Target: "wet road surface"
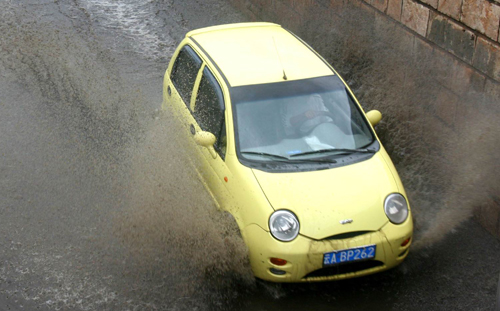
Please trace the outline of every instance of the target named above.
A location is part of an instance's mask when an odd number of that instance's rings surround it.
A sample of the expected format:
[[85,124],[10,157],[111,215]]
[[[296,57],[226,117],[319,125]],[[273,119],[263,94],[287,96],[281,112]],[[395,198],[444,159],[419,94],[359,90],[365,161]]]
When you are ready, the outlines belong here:
[[0,310],[203,310],[207,309],[282,310],[334,309],[339,310],[491,310],[494,305],[500,262],[500,244],[471,219],[456,228],[435,245],[413,252],[404,264],[391,271],[359,279],[319,284],[276,285],[250,280],[240,242],[229,234],[230,221],[217,213],[186,161],[169,116],[160,112],[162,75],[177,44],[188,30],[215,24],[246,21],[224,1],[156,1],[110,0],[26,1],[0,2]]

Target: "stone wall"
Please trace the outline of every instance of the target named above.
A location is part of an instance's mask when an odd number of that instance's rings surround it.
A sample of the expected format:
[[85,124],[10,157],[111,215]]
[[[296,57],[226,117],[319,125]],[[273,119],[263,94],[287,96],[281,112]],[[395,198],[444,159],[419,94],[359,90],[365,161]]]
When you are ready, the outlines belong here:
[[[228,0],[253,21],[268,21],[280,24],[302,37],[341,72],[366,107],[379,109],[395,118],[404,119],[413,127],[404,134],[422,142],[417,149],[425,149],[429,154],[435,152],[436,166],[427,165],[427,170],[436,169],[434,175],[447,175],[446,181],[435,181],[436,188],[453,188],[455,192],[446,202],[457,209],[421,215],[425,223],[441,217],[460,221],[470,216],[469,206],[475,206],[474,216],[491,233],[500,238],[500,201],[496,195],[500,192],[498,185],[498,168],[488,168],[496,163],[495,156],[500,150],[497,137],[500,131],[496,120],[500,113],[500,1],[471,0]],[[412,171],[404,172],[405,165],[415,165],[409,159],[398,159],[398,155],[405,152],[404,148],[383,142],[399,164],[398,170],[407,184],[412,182]],[[470,168],[462,170],[461,165],[473,163],[480,169]],[[377,132],[384,137],[385,128],[378,127]],[[470,157],[463,155],[475,150],[475,155]],[[453,155],[445,157],[450,147]],[[397,136],[406,130],[398,129]],[[451,187],[445,183],[457,183]],[[419,185],[409,185],[416,189]],[[422,193],[428,190],[417,190]],[[474,197],[477,192],[483,193]]]
[[500,20],[500,1],[493,2],[486,0],[424,0],[420,1],[406,0],[365,0],[371,5],[385,14],[400,22],[413,31],[449,52],[455,55],[484,74],[500,82],[500,38],[499,34]]

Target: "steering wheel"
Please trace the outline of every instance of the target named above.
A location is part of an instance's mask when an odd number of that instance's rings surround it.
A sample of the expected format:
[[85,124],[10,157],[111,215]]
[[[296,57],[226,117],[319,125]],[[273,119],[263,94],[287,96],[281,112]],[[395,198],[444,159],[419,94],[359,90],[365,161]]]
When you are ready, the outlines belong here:
[[[299,130],[301,129],[305,122],[309,121],[321,116],[325,116],[330,117],[332,121],[334,120],[334,116],[331,112],[327,111],[312,110],[309,110],[290,118],[289,121],[291,125],[295,130],[298,133],[302,133],[306,132],[304,131]],[[311,128],[308,132],[314,128],[318,125],[325,122],[320,122]]]

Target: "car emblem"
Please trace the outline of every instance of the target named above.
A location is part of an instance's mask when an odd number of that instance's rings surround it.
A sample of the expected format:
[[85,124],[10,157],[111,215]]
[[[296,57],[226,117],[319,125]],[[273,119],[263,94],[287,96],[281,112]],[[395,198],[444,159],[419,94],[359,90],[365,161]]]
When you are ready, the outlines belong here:
[[345,224],[349,224],[353,222],[353,220],[351,219],[343,219],[345,220],[341,220],[340,223],[340,224],[344,225]]

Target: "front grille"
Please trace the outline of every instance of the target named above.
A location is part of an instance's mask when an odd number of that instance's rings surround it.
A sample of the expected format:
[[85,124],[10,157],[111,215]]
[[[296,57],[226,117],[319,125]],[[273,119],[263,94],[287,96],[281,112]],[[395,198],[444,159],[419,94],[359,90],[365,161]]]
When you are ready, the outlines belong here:
[[341,264],[329,267],[322,268],[314,271],[308,274],[304,278],[306,279],[312,277],[320,277],[340,275],[350,273],[361,271],[384,265],[383,262],[375,260],[367,260],[363,261]]
[[323,240],[336,240],[352,238],[358,236],[373,232],[374,231],[356,231],[352,232],[350,232],[334,235],[326,238]]

